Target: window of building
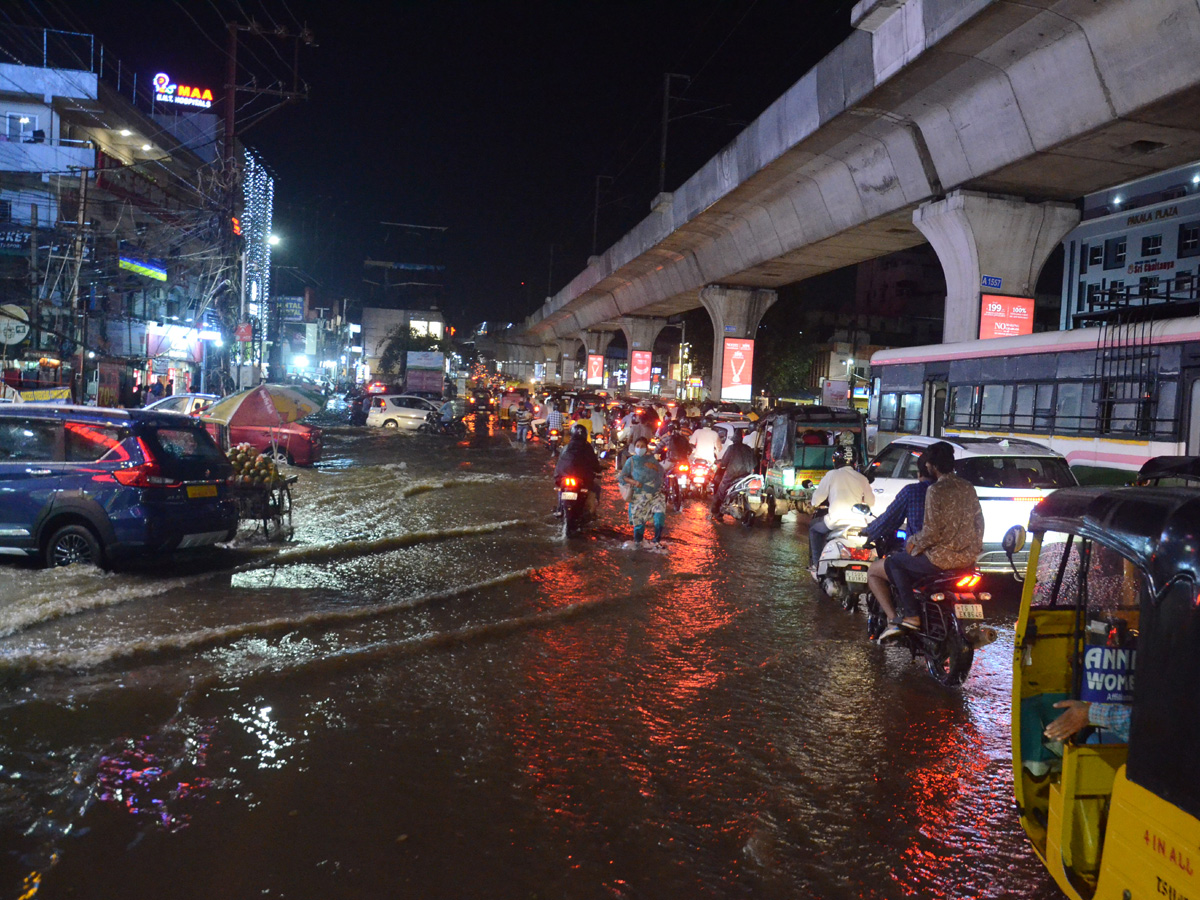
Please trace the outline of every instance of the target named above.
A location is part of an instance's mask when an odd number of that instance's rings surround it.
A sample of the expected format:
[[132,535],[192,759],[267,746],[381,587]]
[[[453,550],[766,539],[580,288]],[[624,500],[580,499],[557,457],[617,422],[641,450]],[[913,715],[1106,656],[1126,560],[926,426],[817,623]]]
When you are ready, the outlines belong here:
[[1160,255],[1162,251],[1162,234],[1150,235],[1142,238],[1141,247],[1141,254],[1143,257]]
[[1144,276],[1139,279],[1139,292],[1144,297],[1158,292],[1160,285],[1160,276]]
[[1125,265],[1126,259],[1126,253],[1127,241],[1125,236],[1115,238],[1111,238],[1105,241],[1104,248],[1104,269],[1110,269],[1115,268]]
[[6,113],[6,136],[11,141],[18,141],[33,140],[34,132],[38,130],[38,116],[26,113],[11,113]]
[[1102,265],[1104,249],[1103,245],[1092,245],[1087,247],[1087,261],[1089,266],[1097,266]]
[[1187,257],[1200,255],[1200,221],[1180,224],[1179,229],[1177,257]]
[[1100,283],[1087,284],[1086,295],[1085,309],[1094,309],[1098,300],[1103,300],[1102,287]]

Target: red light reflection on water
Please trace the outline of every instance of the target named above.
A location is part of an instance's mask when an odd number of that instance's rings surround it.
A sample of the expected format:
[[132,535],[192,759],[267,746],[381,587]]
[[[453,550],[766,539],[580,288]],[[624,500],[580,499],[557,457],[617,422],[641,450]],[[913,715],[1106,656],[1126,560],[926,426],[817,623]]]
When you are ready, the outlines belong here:
[[[188,732],[151,735],[126,740],[118,750],[101,758],[97,768],[95,793],[98,800],[123,807],[132,816],[150,821],[172,832],[186,828],[191,819],[190,806],[204,799],[212,780],[199,774],[206,766],[215,720],[193,723]],[[191,774],[191,778],[182,778],[184,772]]]

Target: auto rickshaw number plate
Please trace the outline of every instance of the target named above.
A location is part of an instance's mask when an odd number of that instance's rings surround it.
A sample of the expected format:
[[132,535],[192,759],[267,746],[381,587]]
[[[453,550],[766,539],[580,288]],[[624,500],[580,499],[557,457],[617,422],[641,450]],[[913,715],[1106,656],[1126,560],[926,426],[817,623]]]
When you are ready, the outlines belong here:
[[960,619],[973,619],[982,620],[984,617],[982,604],[974,603],[956,603],[954,606],[956,617]]

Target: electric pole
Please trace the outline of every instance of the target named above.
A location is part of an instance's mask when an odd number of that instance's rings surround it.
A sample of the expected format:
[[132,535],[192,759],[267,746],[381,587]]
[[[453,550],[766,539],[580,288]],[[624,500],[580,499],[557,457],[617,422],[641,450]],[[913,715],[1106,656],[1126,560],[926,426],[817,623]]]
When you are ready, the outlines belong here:
[[671,97],[670,91],[672,79],[681,79],[690,85],[690,76],[676,73],[664,73],[663,80],[663,103],[661,125],[660,163],[659,167],[658,194],[665,192],[670,101]]
[[600,193],[602,181],[607,180],[610,184],[614,182],[614,178],[610,176],[598,175],[595,178],[595,192],[591,256],[596,256],[598,247],[598,215],[600,203]]

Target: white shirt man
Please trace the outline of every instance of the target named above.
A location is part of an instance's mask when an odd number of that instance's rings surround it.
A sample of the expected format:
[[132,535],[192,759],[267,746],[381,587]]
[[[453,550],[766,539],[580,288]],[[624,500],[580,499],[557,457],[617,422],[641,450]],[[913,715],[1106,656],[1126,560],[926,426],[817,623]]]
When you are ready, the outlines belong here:
[[694,448],[693,453],[694,458],[703,460],[713,465],[720,458],[721,444],[719,432],[707,425],[696,430],[691,437],[691,442]]
[[849,465],[844,465],[827,472],[822,478],[812,496],[812,505],[816,507],[828,502],[829,510],[825,517],[826,522],[831,528],[857,521],[859,517],[851,508],[857,504],[864,504],[869,507],[873,506],[874,492],[866,477]]

